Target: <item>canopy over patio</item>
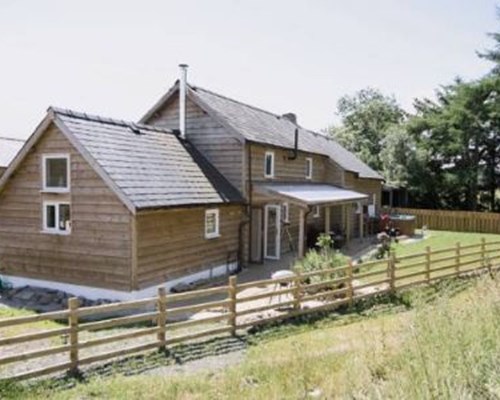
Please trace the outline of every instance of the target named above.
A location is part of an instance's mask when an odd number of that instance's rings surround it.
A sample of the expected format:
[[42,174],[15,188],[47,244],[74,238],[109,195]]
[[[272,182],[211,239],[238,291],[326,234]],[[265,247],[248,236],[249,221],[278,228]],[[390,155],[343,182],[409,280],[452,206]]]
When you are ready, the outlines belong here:
[[318,205],[334,205],[345,204],[368,199],[367,195],[362,193],[337,187],[332,185],[324,184],[314,184],[288,183],[286,184],[275,184],[255,185],[255,190],[265,195],[270,195],[274,197],[279,197],[286,201],[292,202],[304,207]]
[[[325,206],[325,224],[324,231],[330,233],[330,207],[340,205],[344,216],[344,208],[353,203],[363,203],[367,201],[369,196],[365,194],[331,185],[320,183],[316,184],[312,183],[266,183],[253,186],[255,191],[260,194],[280,201],[293,203],[300,207],[299,229],[298,252],[299,259],[304,256],[304,249],[305,221],[307,214],[312,207],[317,206]],[[349,218],[345,218],[346,223],[347,239],[350,234],[350,223]],[[360,237],[363,237],[362,221],[363,215],[359,212],[360,224]]]

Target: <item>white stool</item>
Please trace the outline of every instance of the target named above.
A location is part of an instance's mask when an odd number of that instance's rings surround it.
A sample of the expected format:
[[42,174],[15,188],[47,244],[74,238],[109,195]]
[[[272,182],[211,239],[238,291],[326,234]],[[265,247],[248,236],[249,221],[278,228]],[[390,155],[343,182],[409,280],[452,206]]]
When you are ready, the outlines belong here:
[[[293,271],[289,270],[279,270],[275,272],[271,275],[271,279],[275,279],[292,278],[296,276],[296,275]],[[282,282],[277,282],[274,286],[273,291],[279,290],[280,287],[290,287],[292,281],[286,281]],[[278,294],[278,302],[281,302],[281,294]],[[271,304],[273,295],[271,295],[269,301]]]

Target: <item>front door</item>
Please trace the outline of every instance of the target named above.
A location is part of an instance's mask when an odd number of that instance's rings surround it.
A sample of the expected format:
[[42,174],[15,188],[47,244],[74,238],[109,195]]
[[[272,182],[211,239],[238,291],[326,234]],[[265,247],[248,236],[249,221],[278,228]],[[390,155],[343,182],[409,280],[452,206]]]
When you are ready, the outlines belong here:
[[278,205],[265,205],[264,232],[264,254],[265,258],[278,260],[280,257],[280,248],[281,234],[280,230],[281,212],[281,207]]

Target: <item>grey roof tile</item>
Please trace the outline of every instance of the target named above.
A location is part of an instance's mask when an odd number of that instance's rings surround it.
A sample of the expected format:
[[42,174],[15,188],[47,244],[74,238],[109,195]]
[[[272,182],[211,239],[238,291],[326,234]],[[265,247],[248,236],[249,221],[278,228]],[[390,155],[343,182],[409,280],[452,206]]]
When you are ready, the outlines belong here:
[[182,140],[170,131],[150,126],[84,114],[72,111],[52,108],[56,116],[132,203],[137,208],[157,208],[174,206],[227,203],[243,201],[239,192],[187,141]]
[[325,155],[329,157],[344,169],[358,173],[360,177],[379,179],[384,178],[333,139],[321,134],[303,128],[280,116],[226,97],[202,88],[190,85],[190,94],[202,104],[207,106],[222,120],[243,136],[246,140],[293,149],[295,128],[299,128],[299,150]]

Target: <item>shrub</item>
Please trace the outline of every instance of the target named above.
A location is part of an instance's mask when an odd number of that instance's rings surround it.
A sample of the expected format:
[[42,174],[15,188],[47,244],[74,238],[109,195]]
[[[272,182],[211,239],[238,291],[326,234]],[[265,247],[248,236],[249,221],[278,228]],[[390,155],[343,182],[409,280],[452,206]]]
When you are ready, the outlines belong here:
[[[327,269],[330,269],[344,265],[346,262],[346,258],[339,252],[333,249],[333,241],[329,235],[326,234],[322,234],[318,237],[316,245],[320,250],[313,249],[308,251],[305,256],[295,267],[296,270],[302,273],[315,272]],[[319,282],[325,280],[330,280],[344,275],[344,271],[338,271],[312,277],[308,280],[311,282]]]

